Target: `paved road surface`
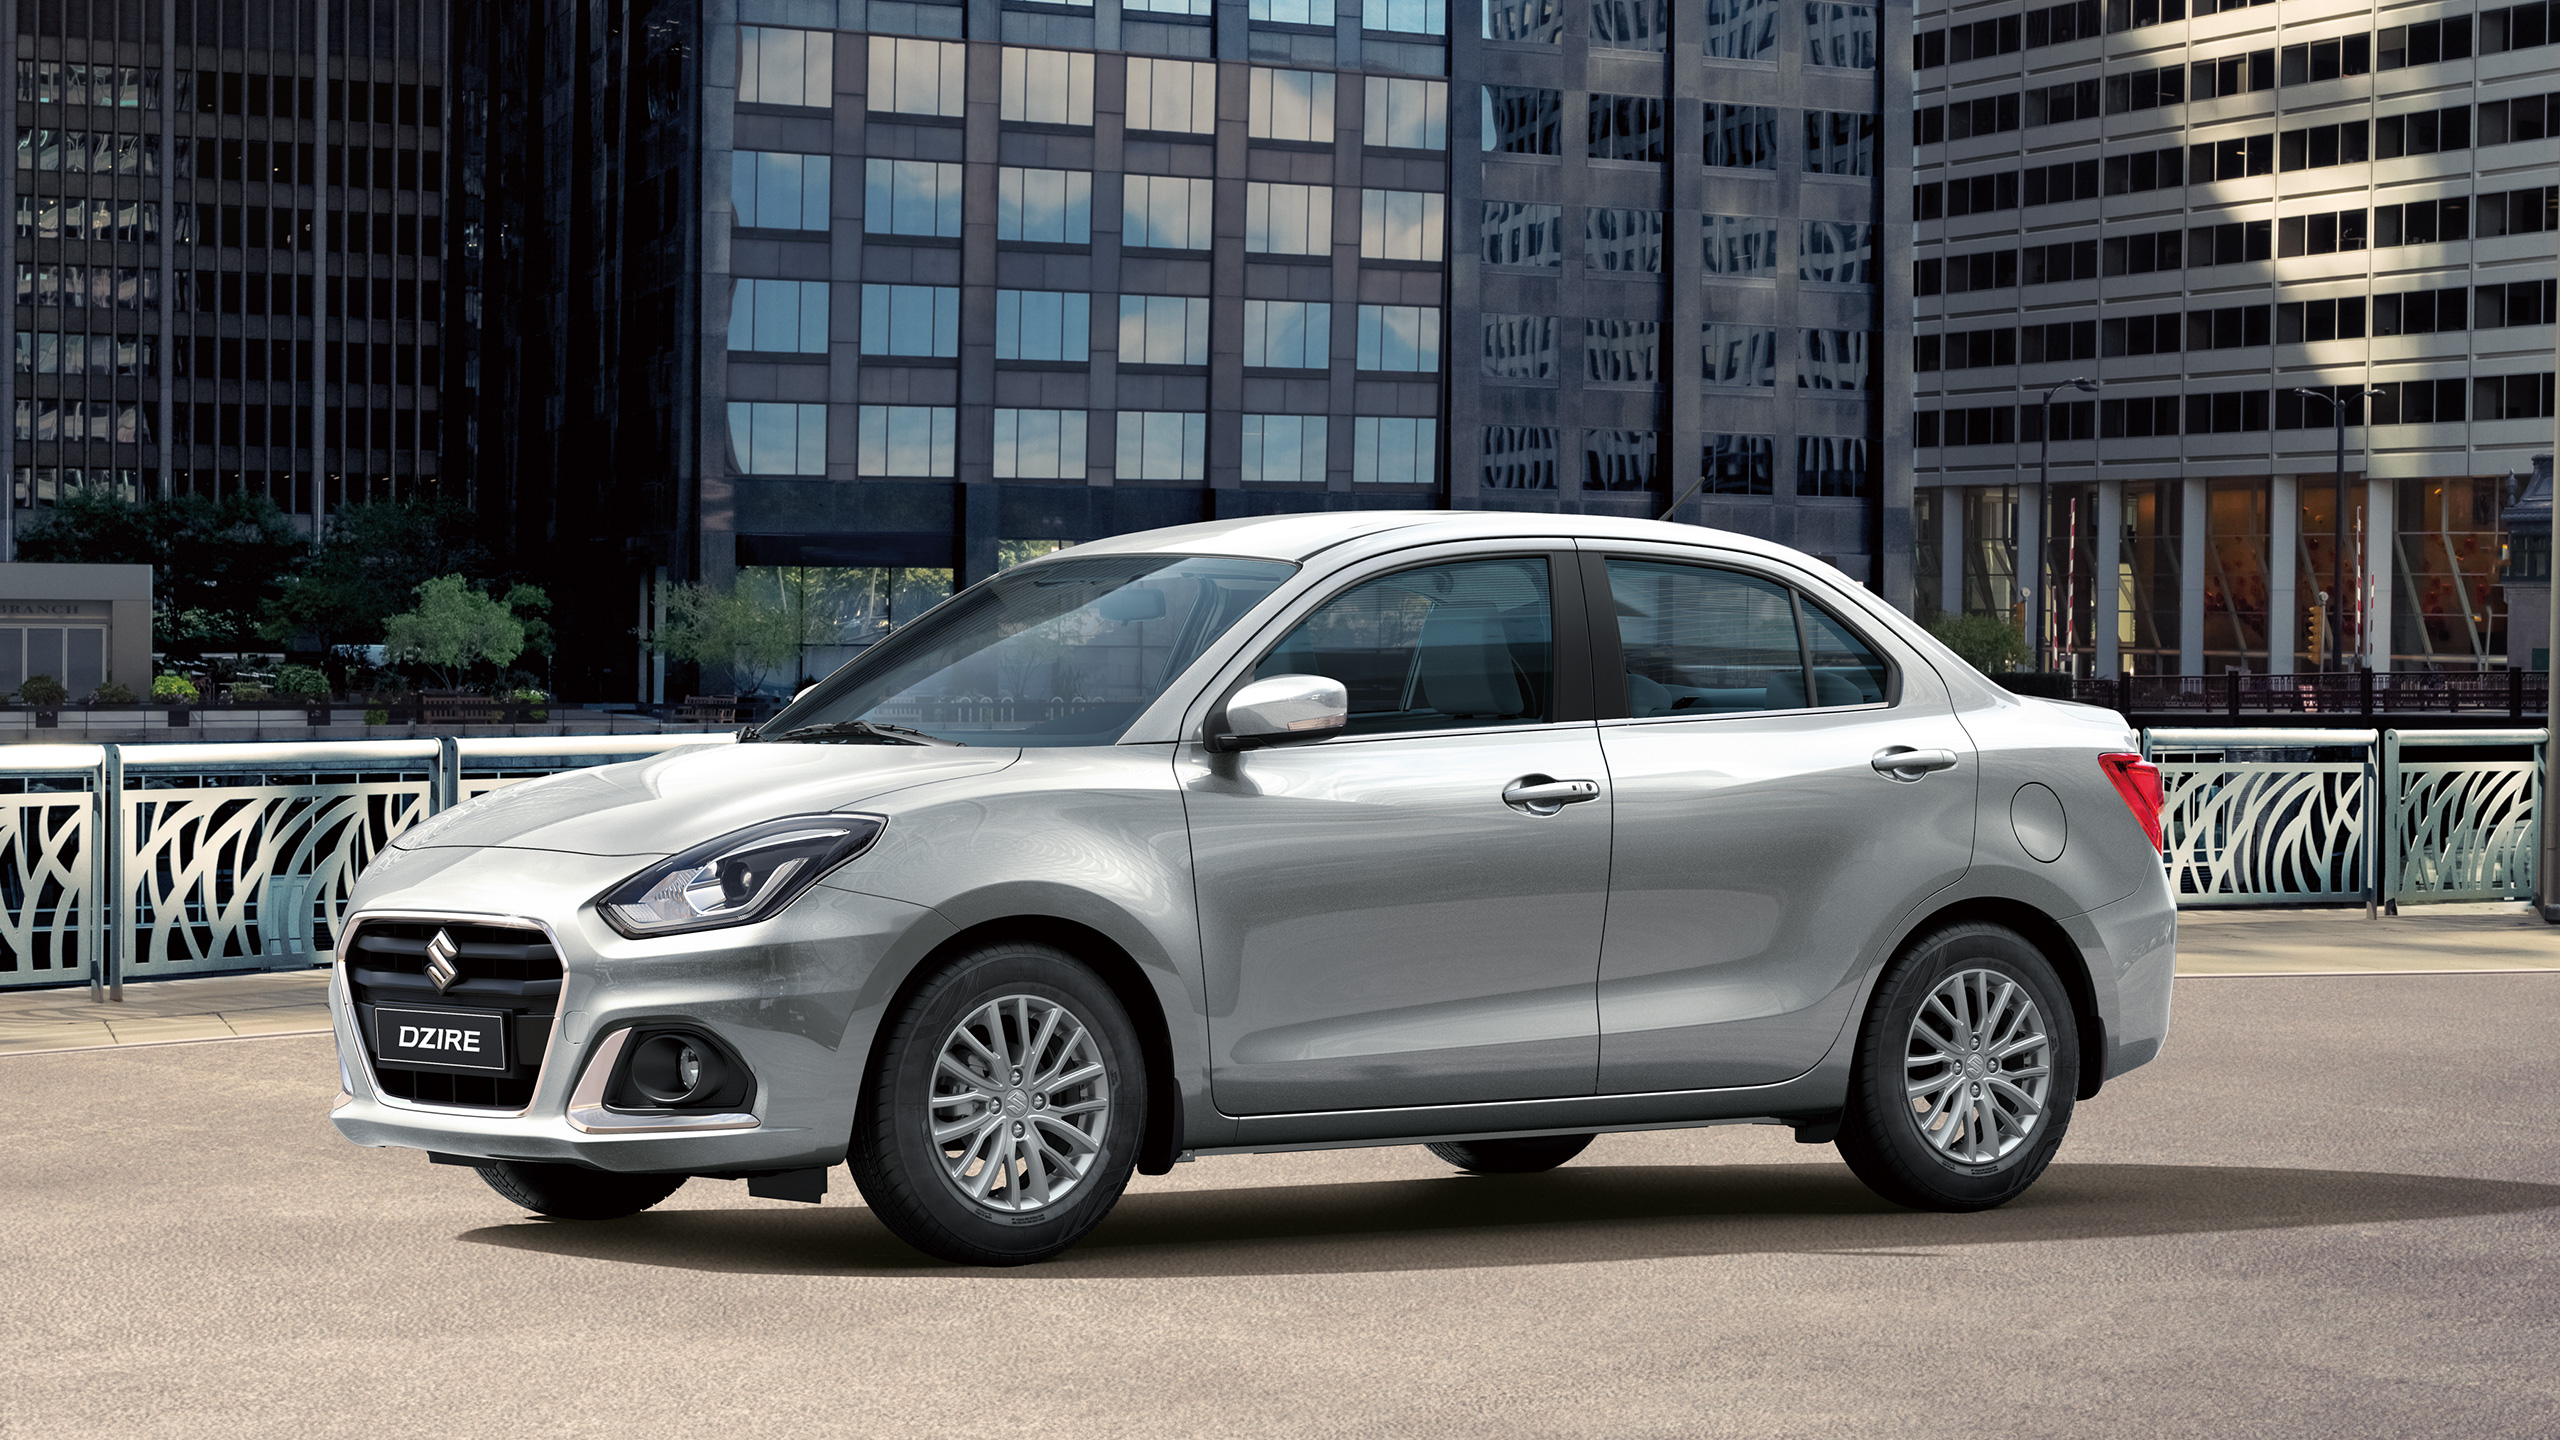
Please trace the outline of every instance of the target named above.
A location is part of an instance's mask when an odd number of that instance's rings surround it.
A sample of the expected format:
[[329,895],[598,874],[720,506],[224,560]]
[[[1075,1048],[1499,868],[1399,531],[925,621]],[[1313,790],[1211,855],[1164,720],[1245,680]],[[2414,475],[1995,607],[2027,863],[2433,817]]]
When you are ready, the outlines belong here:
[[2549,1436],[2560,1421],[2559,974],[2185,980],[2170,1054],[2083,1109],[2061,1162],[2025,1200],[1981,1217],[1910,1215],[1872,1201],[1829,1152],[1756,1127],[1606,1138],[1567,1170],[1522,1180],[1458,1177],[1415,1148],[1203,1161],[1143,1180],[1097,1237],[1057,1263],[1005,1273],[929,1265],[872,1224],[845,1181],[821,1208],[750,1200],[741,1185],[697,1181],[652,1215],[598,1227],[526,1220],[464,1171],[340,1143],[323,1119],[334,1077],[325,1039],[291,1038],[0,1057],[9,1224],[0,1236],[0,1436],[1029,1436]]

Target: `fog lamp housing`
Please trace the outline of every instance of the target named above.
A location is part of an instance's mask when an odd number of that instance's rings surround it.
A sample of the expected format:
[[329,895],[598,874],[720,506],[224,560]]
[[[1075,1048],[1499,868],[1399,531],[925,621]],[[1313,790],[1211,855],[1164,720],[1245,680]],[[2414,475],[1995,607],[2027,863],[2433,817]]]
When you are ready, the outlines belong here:
[[617,1110],[743,1112],[753,1097],[753,1077],[747,1066],[726,1046],[699,1031],[687,1027],[655,1026],[634,1029],[606,1092],[606,1105]]

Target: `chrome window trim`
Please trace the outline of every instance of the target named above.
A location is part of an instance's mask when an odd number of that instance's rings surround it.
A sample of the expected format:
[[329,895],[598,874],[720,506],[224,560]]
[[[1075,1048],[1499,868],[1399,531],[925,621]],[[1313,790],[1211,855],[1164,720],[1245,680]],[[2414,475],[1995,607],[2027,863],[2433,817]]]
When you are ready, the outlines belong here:
[[[366,910],[348,918],[334,961],[346,998],[348,1025],[366,1062],[368,1084],[376,1104],[408,1112],[494,1119],[519,1119],[530,1115],[538,1104],[562,1040],[562,1029],[566,1016],[568,955],[550,923],[518,914],[444,911]],[[378,1082],[378,1062],[365,1035],[353,993],[346,940],[356,937],[365,923],[376,920],[499,925],[536,930],[543,934],[561,963],[564,989],[556,1002],[543,1060],[537,1071],[531,1097],[523,1108],[511,1112],[494,1108],[425,1104],[386,1094]]]
[[1690,713],[1640,717],[1616,717],[1595,722],[1604,727],[1776,719],[1793,719],[1808,716],[1827,716],[1853,714],[1866,711],[1883,712],[1899,708],[1895,703],[1872,702],[1851,706],[1805,707],[1793,709],[1732,712]]
[[660,1134],[696,1131],[734,1131],[760,1128],[760,1117],[750,1113],[719,1113],[688,1117],[678,1124],[668,1114],[615,1111],[606,1105],[604,1093],[622,1050],[633,1031],[627,1024],[609,1032],[590,1046],[583,1072],[565,1108],[567,1123],[581,1132],[607,1134]]

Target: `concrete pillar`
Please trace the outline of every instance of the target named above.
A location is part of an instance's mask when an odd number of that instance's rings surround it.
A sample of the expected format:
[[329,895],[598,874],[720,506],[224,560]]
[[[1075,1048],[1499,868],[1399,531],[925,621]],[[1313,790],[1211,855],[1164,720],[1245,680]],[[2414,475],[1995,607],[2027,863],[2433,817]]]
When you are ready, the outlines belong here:
[[[2036,481],[2040,471],[2023,472],[2017,490],[2014,526],[2017,599],[2021,605],[2020,628],[2029,649],[2029,667],[2041,671],[2045,666],[2054,639],[2050,601],[2047,594],[2046,575],[2038,566],[2039,537],[2046,533],[2043,486]],[[2045,569],[2050,570],[2053,558],[2048,550]]]
[[2288,474],[2270,477],[2270,525],[2268,558],[2269,600],[2267,622],[2268,673],[2274,676],[2293,674],[2297,634],[2301,627],[2301,608],[2297,602],[2300,515],[2296,476]]
[[1940,566],[1941,605],[1950,615],[1963,613],[1964,512],[1969,489],[1950,486],[1939,490]]
[[2096,678],[2113,678],[2122,672],[2119,634],[2122,610],[2122,590],[2120,575],[2123,510],[2122,481],[2101,479],[2097,488],[2096,512],[2091,518],[2094,559],[2093,589],[2094,671]]
[[2209,517],[2208,482],[2201,478],[2185,478],[2181,486],[2179,628],[2180,674],[2197,675],[2203,674],[2204,594]]
[[2388,672],[2392,667],[2391,653],[2394,597],[2398,578],[2395,573],[2395,487],[2393,481],[2367,479],[2365,559],[2362,602],[2365,608],[2365,664],[2378,672]]

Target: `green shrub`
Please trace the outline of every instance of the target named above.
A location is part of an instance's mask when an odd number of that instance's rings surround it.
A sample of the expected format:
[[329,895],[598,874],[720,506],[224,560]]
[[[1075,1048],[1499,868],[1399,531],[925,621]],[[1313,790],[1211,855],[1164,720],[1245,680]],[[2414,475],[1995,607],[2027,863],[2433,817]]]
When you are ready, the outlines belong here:
[[236,704],[256,704],[270,699],[270,693],[265,686],[252,682],[238,682],[229,687],[230,700]]
[[30,675],[22,684],[19,691],[21,701],[30,707],[49,710],[59,707],[67,697],[67,690],[50,675]]
[[1986,675],[2010,672],[2026,659],[2026,645],[2017,627],[2004,618],[1981,614],[1942,616],[1928,626],[1930,633],[1959,657]]
[[154,679],[151,691],[152,701],[174,705],[191,705],[201,697],[198,688],[188,677],[176,674],[163,674]]
[[368,725],[387,725],[389,721],[389,713],[387,708],[374,707],[364,710],[364,723]]
[[108,682],[98,687],[90,699],[93,704],[106,705],[129,705],[136,699],[130,687],[118,682]]
[[279,670],[276,677],[276,692],[287,698],[305,701],[325,700],[329,697],[330,687],[325,673],[315,667],[299,665],[286,665]]

